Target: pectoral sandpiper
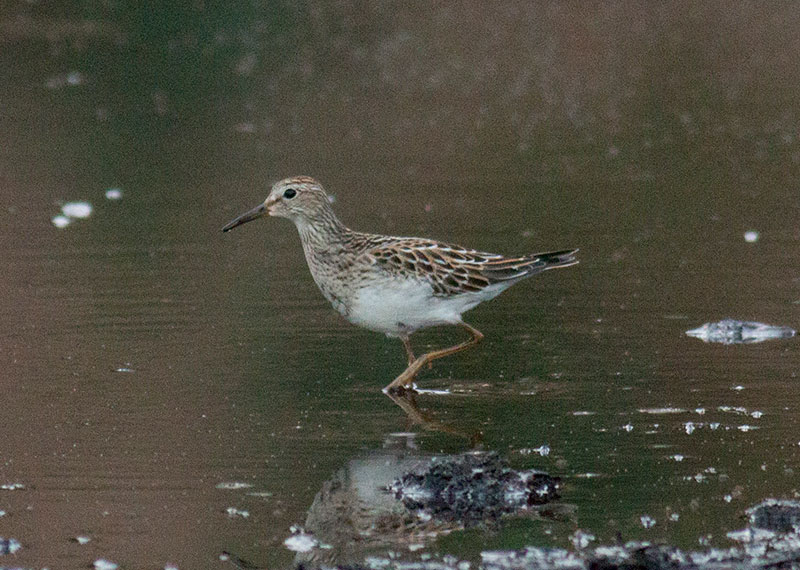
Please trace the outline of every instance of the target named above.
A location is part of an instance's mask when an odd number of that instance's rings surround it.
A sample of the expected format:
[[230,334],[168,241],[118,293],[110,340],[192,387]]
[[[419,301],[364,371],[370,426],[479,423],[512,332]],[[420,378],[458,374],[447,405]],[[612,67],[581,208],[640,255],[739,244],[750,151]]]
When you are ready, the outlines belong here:
[[[296,225],[313,279],[334,308],[353,324],[401,339],[408,358],[408,367],[383,390],[398,390],[409,387],[419,371],[434,360],[468,348],[483,339],[482,333],[462,320],[461,314],[482,302],[493,298],[515,283],[543,271],[577,264],[574,249],[512,257],[482,252],[421,238],[384,236],[353,231],[344,226],[334,213],[328,196],[318,181],[306,176],[297,176],[276,182],[263,203],[233,220],[222,228],[224,232],[265,215],[288,218]],[[412,332],[435,325],[458,325],[470,332],[470,339],[451,347],[437,350],[415,357],[409,339]]]

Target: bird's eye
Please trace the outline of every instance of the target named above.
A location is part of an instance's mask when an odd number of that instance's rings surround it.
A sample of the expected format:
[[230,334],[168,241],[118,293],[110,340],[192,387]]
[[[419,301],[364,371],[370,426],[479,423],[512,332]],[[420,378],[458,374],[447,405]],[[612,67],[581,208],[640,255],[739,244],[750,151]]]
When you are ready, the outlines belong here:
[[283,193],[283,197],[287,199],[291,199],[295,197],[297,193],[295,189],[289,188]]

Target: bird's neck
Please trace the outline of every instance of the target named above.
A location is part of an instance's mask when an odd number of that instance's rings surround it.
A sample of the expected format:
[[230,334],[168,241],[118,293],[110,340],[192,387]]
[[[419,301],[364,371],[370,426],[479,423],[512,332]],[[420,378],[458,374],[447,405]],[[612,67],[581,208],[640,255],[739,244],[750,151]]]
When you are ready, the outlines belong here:
[[304,218],[295,220],[296,225],[306,254],[333,250],[342,248],[347,236],[351,231],[339,220],[330,208],[316,216],[311,220]]

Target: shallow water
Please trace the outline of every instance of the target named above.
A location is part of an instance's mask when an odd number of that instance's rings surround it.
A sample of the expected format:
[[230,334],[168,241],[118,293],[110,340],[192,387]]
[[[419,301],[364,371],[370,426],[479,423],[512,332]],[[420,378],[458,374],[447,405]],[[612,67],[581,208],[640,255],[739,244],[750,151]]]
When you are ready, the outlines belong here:
[[[796,338],[727,347],[687,337],[684,331],[727,317],[798,328],[798,163],[798,11],[784,5],[664,4],[657,6],[504,3],[502,7],[343,6],[312,2],[300,8],[196,8],[159,15],[124,4],[60,11],[46,4],[20,4],[0,10],[0,193],[0,273],[0,362],[6,399],[0,477],[0,536],[21,541],[12,563],[34,567],[83,567],[101,557],[129,567],[224,567],[223,550],[269,568],[289,565],[295,555],[283,546],[291,525],[302,524],[318,490],[342,466],[383,449],[391,433],[411,431],[420,454],[459,453],[477,441],[522,468],[540,468],[565,480],[562,502],[575,508],[568,520],[514,520],[497,532],[455,532],[403,557],[449,554],[475,561],[482,550],[537,545],[568,547],[578,528],[595,535],[599,544],[634,539],[725,546],[744,508],[769,496],[796,496],[799,462]],[[309,277],[294,228],[285,219],[253,223],[223,236],[221,225],[264,199],[271,181],[298,172],[317,176],[336,197],[335,209],[352,228],[386,233],[429,236],[503,254],[579,246],[581,265],[524,282],[467,315],[487,339],[473,350],[438,362],[421,376],[420,387],[434,390],[417,399],[434,424],[417,424],[379,390],[403,369],[405,358],[399,342],[350,326],[330,309]],[[60,229],[51,221],[67,202],[89,202],[92,212]],[[441,346],[460,338],[460,331],[435,330],[415,336],[415,347]],[[108,189],[121,189],[121,200],[105,198]]]

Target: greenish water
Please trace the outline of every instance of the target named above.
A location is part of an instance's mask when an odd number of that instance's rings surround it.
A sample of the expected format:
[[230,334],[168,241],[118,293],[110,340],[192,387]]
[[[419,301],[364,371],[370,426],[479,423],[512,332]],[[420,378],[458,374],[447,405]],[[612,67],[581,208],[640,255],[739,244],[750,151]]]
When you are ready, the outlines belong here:
[[[23,483],[22,490],[0,490],[0,535],[22,542],[13,564],[78,568],[104,557],[128,567],[214,568],[223,550],[269,568],[289,565],[295,555],[282,545],[291,525],[302,524],[319,488],[350,460],[381,450],[388,434],[411,430],[420,454],[457,453],[470,448],[466,435],[482,431],[482,448],[499,451],[519,468],[539,468],[565,479],[562,502],[575,508],[569,520],[515,521],[497,532],[452,533],[407,556],[447,553],[476,561],[481,550],[539,545],[567,547],[577,528],[595,534],[598,544],[642,538],[681,546],[726,545],[745,508],[767,496],[794,497],[799,456],[796,339],[726,347],[686,337],[684,331],[726,317],[798,327],[798,169],[800,12],[787,4],[661,3],[445,5],[307,3],[233,8],[211,3],[168,13],[117,5],[10,4],[0,11],[0,238],[0,362],[6,398],[0,484]],[[487,339],[471,351],[439,361],[419,379],[421,388],[451,388],[452,395],[422,394],[417,401],[442,429],[436,432],[414,423],[380,391],[405,365],[401,343],[348,325],[328,306],[310,279],[294,227],[275,218],[222,235],[221,225],[265,198],[270,182],[292,174],[313,174],[336,198],[335,208],[347,225],[366,231],[431,237],[509,254],[579,246],[581,265],[524,282],[466,315]],[[50,222],[69,201],[90,201],[93,214],[59,229]],[[419,333],[414,346],[442,346],[461,338],[458,330]],[[227,481],[251,484],[244,490],[217,489]],[[108,188],[121,188],[121,200],[105,199]],[[745,231],[760,232],[755,244],[744,241]],[[546,444],[550,454],[529,453]]]

